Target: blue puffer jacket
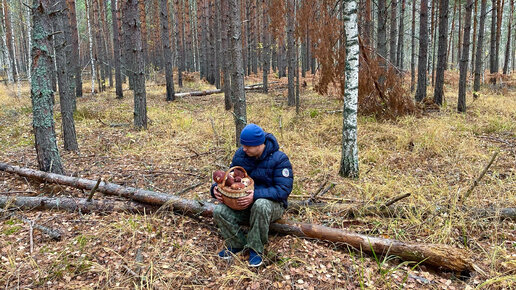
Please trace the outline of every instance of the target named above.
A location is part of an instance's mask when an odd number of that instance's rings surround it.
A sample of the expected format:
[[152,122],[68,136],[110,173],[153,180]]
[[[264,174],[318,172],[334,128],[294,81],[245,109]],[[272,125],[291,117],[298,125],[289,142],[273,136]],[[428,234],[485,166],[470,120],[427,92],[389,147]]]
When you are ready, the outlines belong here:
[[[293,187],[293,173],[292,166],[286,154],[279,150],[279,145],[276,139],[271,133],[267,133],[265,137],[265,148],[260,158],[249,157],[243,150],[241,146],[236,152],[230,166],[240,166],[244,168],[255,183],[254,196],[254,200],[261,198],[266,198],[275,201],[281,202],[285,208],[288,206],[287,199],[291,192]],[[216,183],[211,186],[210,193],[214,198],[213,191]]]

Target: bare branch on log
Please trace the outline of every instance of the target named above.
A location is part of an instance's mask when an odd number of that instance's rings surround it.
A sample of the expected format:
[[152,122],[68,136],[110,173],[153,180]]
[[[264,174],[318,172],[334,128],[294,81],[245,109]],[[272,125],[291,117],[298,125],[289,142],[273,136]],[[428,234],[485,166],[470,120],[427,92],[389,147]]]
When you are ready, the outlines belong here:
[[159,207],[146,205],[141,203],[122,201],[100,200],[93,200],[90,202],[83,198],[79,199],[67,198],[33,197],[29,197],[19,196],[15,197],[11,196],[0,196],[0,207],[13,206],[23,210],[64,210],[73,212],[78,211],[82,213],[95,212],[133,212],[151,212],[156,211]]
[[98,188],[99,185],[102,179],[103,178],[99,178],[97,181],[97,182],[93,188],[91,190],[87,199],[87,202],[91,202],[94,194]]

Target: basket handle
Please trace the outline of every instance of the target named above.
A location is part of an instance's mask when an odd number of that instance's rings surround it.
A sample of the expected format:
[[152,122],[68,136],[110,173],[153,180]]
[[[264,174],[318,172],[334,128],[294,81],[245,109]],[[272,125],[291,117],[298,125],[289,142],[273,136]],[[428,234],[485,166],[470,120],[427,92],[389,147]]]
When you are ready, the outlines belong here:
[[232,170],[237,169],[241,169],[244,173],[246,178],[247,176],[248,178],[248,175],[246,171],[243,167],[239,166],[234,166],[230,168],[226,171],[226,172],[222,183],[220,184],[224,185],[229,174]]

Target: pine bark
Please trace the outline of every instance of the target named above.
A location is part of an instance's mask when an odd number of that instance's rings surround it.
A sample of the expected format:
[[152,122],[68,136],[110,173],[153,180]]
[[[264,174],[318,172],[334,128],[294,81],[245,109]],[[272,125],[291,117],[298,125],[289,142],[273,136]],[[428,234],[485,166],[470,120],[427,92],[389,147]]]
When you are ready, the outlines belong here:
[[410,91],[413,92],[415,87],[415,25],[416,5],[416,1],[413,1],[412,6],[412,19],[411,40],[411,76]]
[[390,9],[391,9],[390,26],[390,38],[389,55],[389,59],[392,65],[395,65],[396,61],[396,51],[397,53],[396,46],[397,24],[397,0],[391,0]]
[[139,130],[147,128],[147,113],[146,102],[145,79],[145,70],[144,55],[142,43],[141,24],[138,4],[138,0],[129,0],[124,4],[123,20],[126,31],[130,37],[130,43],[126,43],[126,53],[130,62],[130,72],[133,76],[134,84],[134,127]]
[[121,0],[111,0],[112,29],[113,31],[113,47],[114,57],[113,61],[115,69],[115,81],[116,99],[123,99],[122,79],[121,70],[121,66],[120,59],[121,61],[120,40],[120,29],[118,24],[119,22],[119,14],[117,5],[117,1]]
[[57,74],[59,87],[60,104],[62,121],[62,128],[64,143],[64,149],[68,151],[78,151],[78,146],[74,121],[73,115],[74,111],[74,106],[75,92],[73,74],[72,56],[71,45],[67,40],[71,40],[71,31],[66,10],[66,4],[65,0],[58,0],[55,4],[55,8],[57,12],[51,14],[51,19],[54,23],[55,31],[62,32],[54,34],[54,39],[56,55]]
[[72,40],[71,44],[72,50],[72,59],[76,61],[73,62],[73,67],[75,86],[75,93],[76,97],[82,97],[83,93],[82,84],[82,73],[81,68],[79,43],[77,22],[76,13],[75,0],[67,0],[68,14],[72,35]]
[[428,0],[421,0],[420,17],[419,49],[418,64],[418,78],[415,99],[417,102],[421,102],[426,96],[426,90],[427,86],[426,75],[427,71],[426,64],[427,66],[428,42]]
[[404,17],[405,13],[406,1],[402,0],[401,4],[399,21],[398,36],[398,43],[396,56],[396,66],[400,69],[398,70],[403,71],[404,48],[404,36],[405,32],[404,25]]
[[490,41],[490,50],[489,54],[490,66],[490,74],[492,75],[490,79],[490,83],[495,84],[496,84],[496,76],[493,75],[498,72],[498,68],[496,65],[496,34],[497,28],[496,30],[497,20],[497,0],[492,0],[491,3],[492,3],[491,14],[491,29],[490,34],[491,32]]
[[342,142],[342,151],[339,174],[344,177],[348,177],[357,178],[359,174],[358,159],[357,132],[357,109],[358,97],[359,49],[358,36],[357,13],[357,8],[356,1],[350,0],[344,0],[344,24],[346,36],[346,43],[345,85],[344,94],[343,117]]
[[387,49],[387,41],[386,37],[387,31],[386,27],[387,19],[386,0],[378,0],[378,16],[377,39],[377,51],[380,56],[379,62],[382,66],[386,66],[385,60],[389,59],[388,58]]
[[440,0],[439,15],[439,31],[438,50],[438,54],[436,75],[434,93],[434,102],[440,106],[442,105],[444,93],[443,89],[444,87],[444,73],[446,68],[447,54],[447,42],[448,30],[449,0]]
[[86,13],[87,19],[87,28],[88,32],[89,48],[90,57],[91,71],[91,94],[94,95],[95,93],[96,68],[94,55],[93,46],[93,41],[91,25],[90,12],[91,8],[89,2],[89,0],[85,0]]
[[474,4],[473,19],[473,33],[472,40],[471,59],[471,75],[475,74],[474,73],[475,59],[475,51],[477,47],[476,44],[477,37],[478,17],[477,18],[478,12],[478,0],[474,0]]
[[236,147],[240,146],[239,138],[242,130],[247,125],[246,102],[246,97],[244,87],[244,73],[245,73],[243,65],[241,31],[241,17],[239,1],[237,0],[228,0],[230,15],[230,28],[229,30],[231,46],[231,57],[233,68],[231,81],[234,104],[235,135]]
[[57,173],[62,175],[63,169],[56,141],[55,126],[53,116],[53,94],[50,71],[54,70],[54,66],[50,52],[52,47],[50,42],[51,38],[52,28],[51,21],[49,15],[51,5],[50,0],[34,0],[32,5],[33,17],[33,25],[32,34],[33,44],[31,50],[33,76],[31,86],[31,92],[33,116],[33,128],[35,136],[35,145],[38,163],[38,168],[42,171]]
[[483,54],[484,34],[484,29],[486,17],[486,12],[487,0],[481,0],[481,6],[479,23],[478,30],[478,37],[476,53],[476,59],[474,77],[473,96],[478,98],[478,93],[480,89],[480,80],[483,70],[483,57],[482,59]]
[[5,35],[9,61],[10,66],[11,74],[13,78],[13,81],[18,81],[18,76],[16,73],[16,68],[14,52],[14,46],[12,30],[12,26],[10,14],[10,9],[9,4],[7,0],[2,0],[2,4],[4,20],[4,25],[5,29],[4,31]]
[[287,51],[288,73],[288,106],[295,106],[295,89],[294,85],[295,77],[295,53],[294,24],[294,0],[286,0],[287,10]]
[[166,95],[167,93],[166,101],[175,101],[175,93],[173,79],[173,75],[172,58],[173,60],[172,50],[170,46],[169,28],[168,9],[168,0],[160,0],[160,9],[161,31],[161,39],[163,51],[163,56],[165,67],[166,89]]
[[218,0],[220,4],[220,9],[219,13],[223,16],[221,23],[221,55],[223,71],[223,84],[224,96],[225,110],[231,110],[233,103],[231,87],[231,53],[229,49],[230,45],[229,30],[230,27],[229,22],[229,11],[228,0]]
[[458,112],[466,112],[466,93],[467,75],[469,56],[470,42],[471,20],[471,16],[473,8],[473,4],[472,0],[467,0],[465,10],[465,18],[463,38],[463,48],[461,56],[462,56],[460,66],[459,92],[458,95],[458,104],[457,108]]
[[270,65],[270,43],[269,22],[270,20],[268,14],[268,10],[270,6],[270,1],[262,0],[263,18],[262,23],[263,21],[263,31],[262,35],[263,39],[262,38],[263,48],[262,58],[263,80],[263,93],[268,93],[268,77]]
[[508,74],[509,63],[510,57],[511,43],[511,39],[512,23],[514,11],[514,0],[510,0],[510,8],[509,19],[507,23],[507,41],[506,45],[503,70],[503,74],[506,75]]

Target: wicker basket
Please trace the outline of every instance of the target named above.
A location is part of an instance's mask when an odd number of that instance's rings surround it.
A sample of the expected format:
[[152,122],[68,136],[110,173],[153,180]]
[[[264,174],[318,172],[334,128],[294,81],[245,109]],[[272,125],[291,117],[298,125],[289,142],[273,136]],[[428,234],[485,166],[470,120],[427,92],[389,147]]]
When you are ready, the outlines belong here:
[[[249,177],[246,171],[243,167],[237,166],[229,168],[226,172],[224,177],[222,183],[218,184],[218,189],[222,195],[223,200],[226,205],[235,210],[243,210],[247,207],[243,207],[237,204],[237,199],[248,195],[249,194],[245,191],[254,190],[254,183],[253,179]],[[250,182],[245,188],[236,190],[229,187],[224,186],[226,180],[229,174],[238,168],[243,171],[245,175],[244,178],[249,178]]]

